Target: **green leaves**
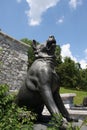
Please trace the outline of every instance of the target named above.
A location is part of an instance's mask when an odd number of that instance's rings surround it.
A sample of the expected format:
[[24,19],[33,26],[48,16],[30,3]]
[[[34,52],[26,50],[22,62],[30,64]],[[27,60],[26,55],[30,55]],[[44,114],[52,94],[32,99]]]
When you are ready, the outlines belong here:
[[8,85],[7,84],[3,84],[1,85],[0,86],[0,97],[5,96],[9,89]]
[[0,130],[23,130],[21,129],[25,130],[23,129],[29,130],[27,129],[32,130],[33,130],[33,120],[37,119],[36,118],[36,115],[30,111],[27,110],[26,107],[19,108],[14,102],[15,96],[15,95],[9,93],[9,86],[5,84],[6,85],[0,85]]
[[50,122],[49,121],[49,125],[47,130],[60,130],[61,127],[63,122],[63,118],[61,114],[54,114]]
[[76,125],[72,123],[74,122],[70,122],[64,123],[63,118],[61,114],[57,114],[53,115],[53,116],[48,126],[47,130],[81,130],[81,128],[85,125],[87,125],[87,118],[83,120],[84,121],[80,124],[82,125]]

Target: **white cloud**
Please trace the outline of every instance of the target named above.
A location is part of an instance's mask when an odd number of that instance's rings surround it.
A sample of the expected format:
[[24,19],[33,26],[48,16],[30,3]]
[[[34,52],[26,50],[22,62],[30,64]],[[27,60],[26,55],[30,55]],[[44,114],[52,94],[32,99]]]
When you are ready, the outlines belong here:
[[87,49],[85,49],[85,53],[87,54]]
[[78,5],[81,5],[82,4],[82,0],[69,0],[69,4],[71,8],[72,7],[74,9],[76,9]]
[[86,48],[84,52],[85,54],[85,59],[87,59],[87,50]]
[[85,54],[84,59],[83,59],[79,61],[81,65],[82,68],[87,68],[87,49],[85,49],[84,54]]
[[43,0],[26,0],[26,2],[27,2],[29,6],[29,10],[26,12],[28,17],[28,21],[29,25],[33,26],[38,25],[39,25],[42,20],[42,15],[47,9],[52,7],[56,5],[60,0],[45,0],[47,1]]
[[61,55],[64,59],[67,55],[69,57],[76,62],[77,62],[77,59],[74,57],[73,56],[70,49],[70,44],[68,43],[61,46]]
[[82,65],[81,66],[83,69],[87,68],[87,61],[84,59],[83,59],[78,62]]
[[64,21],[64,16],[63,16],[59,18],[56,23],[58,24],[59,23],[63,23]]
[[76,62],[79,62],[80,63],[82,68],[84,69],[87,68],[87,49],[83,52],[85,52],[85,56],[84,59],[82,59],[78,61],[78,59],[72,55],[72,53],[70,49],[70,44],[68,43],[61,46],[61,55],[63,59],[67,56],[69,57]]
[[[62,0],[45,0],[47,1],[43,0],[25,0],[27,3],[29,7],[29,8],[26,12],[28,19],[28,24],[31,26],[35,26],[40,24],[42,20],[42,17],[43,13],[47,11],[47,9],[51,8],[52,7],[58,5],[56,4]],[[76,9],[77,6],[82,4],[82,0],[68,0],[69,4],[69,6],[75,9]],[[63,23],[64,21],[64,16],[62,16],[61,18],[60,16],[60,20],[59,18],[56,23],[58,24],[59,23]],[[23,0],[15,0],[19,3]]]

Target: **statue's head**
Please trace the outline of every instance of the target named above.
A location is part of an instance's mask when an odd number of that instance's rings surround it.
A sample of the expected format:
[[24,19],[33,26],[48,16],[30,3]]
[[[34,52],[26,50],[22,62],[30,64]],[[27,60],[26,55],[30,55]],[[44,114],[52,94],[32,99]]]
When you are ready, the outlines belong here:
[[35,54],[35,57],[39,58],[44,57],[54,57],[55,50],[56,46],[56,41],[54,36],[49,36],[48,41],[47,39],[46,43],[42,44],[38,44],[34,39],[32,45],[33,45],[33,49]]

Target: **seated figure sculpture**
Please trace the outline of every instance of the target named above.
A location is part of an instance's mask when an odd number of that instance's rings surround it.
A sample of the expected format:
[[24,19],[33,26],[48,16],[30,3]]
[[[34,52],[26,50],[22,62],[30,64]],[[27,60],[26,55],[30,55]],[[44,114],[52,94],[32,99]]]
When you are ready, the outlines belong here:
[[29,69],[27,73],[27,75],[23,84],[19,91],[17,96],[16,99],[16,104],[21,107],[26,105],[29,110],[32,110],[40,116],[41,116],[44,106],[45,104],[51,115],[55,114],[59,114],[59,112],[61,113],[63,117],[67,119],[67,121],[71,121],[75,120],[71,118],[67,110],[64,105],[60,95],[59,92],[60,87],[59,84],[59,79],[56,73],[54,67],[55,69],[55,55],[56,41],[54,36],[49,36],[49,37],[45,44],[37,44],[37,43],[34,39],[32,43],[32,44],[34,52],[36,59],[33,63]]

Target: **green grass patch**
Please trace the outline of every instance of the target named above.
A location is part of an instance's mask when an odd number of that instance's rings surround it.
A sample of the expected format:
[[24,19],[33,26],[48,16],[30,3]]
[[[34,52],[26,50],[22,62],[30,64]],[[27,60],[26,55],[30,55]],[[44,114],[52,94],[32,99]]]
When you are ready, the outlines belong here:
[[76,97],[74,97],[74,104],[82,104],[84,96],[85,97],[87,97],[87,91],[79,90],[68,89],[66,88],[61,87],[60,89],[60,93],[75,93],[76,95]]

